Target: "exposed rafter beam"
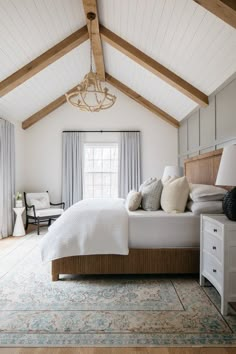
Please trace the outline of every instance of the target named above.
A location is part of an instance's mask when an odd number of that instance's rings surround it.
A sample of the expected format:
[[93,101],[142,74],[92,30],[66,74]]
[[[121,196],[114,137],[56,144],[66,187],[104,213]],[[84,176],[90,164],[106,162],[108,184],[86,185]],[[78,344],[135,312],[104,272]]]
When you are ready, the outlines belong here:
[[179,122],[174,118],[165,112],[137,93],[110,75],[106,73],[106,81],[122,92],[129,97],[137,102],[150,111],[155,114],[160,118],[177,128],[179,127]]
[[97,1],[95,0],[83,0],[83,4],[87,22],[88,31],[90,36],[91,36],[90,31],[90,22],[87,18],[87,13],[91,12],[95,14],[96,18],[91,22],[92,40],[92,48],[96,67],[96,71],[98,75],[101,80],[105,80],[105,73],[104,60],[102,46],[101,39],[99,31],[99,20],[97,6]]
[[181,92],[200,105],[204,107],[208,105],[208,98],[206,95],[171,71],[132,45],[127,42],[117,35],[106,28],[100,24],[100,32],[102,39],[118,50],[123,53],[130,58],[140,65],[154,74]]
[[0,97],[5,95],[9,92],[17,87],[37,73],[60,58],[85,41],[89,38],[88,32],[86,26],[78,30],[38,57],[29,63],[1,82],[0,83]]
[[236,28],[236,1],[234,0],[194,0],[194,1],[219,18],[233,27]]
[[[58,108],[66,102],[66,96],[64,95],[62,95],[34,114],[22,122],[22,129],[27,129],[31,126],[36,123],[40,120],[42,119],[50,113]],[[70,93],[74,91],[77,87],[77,85],[70,90],[66,93]]]

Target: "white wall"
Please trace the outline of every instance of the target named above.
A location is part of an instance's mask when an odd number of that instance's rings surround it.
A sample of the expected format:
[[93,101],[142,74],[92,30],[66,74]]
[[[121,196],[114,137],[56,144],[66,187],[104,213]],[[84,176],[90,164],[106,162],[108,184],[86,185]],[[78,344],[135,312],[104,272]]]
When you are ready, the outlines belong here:
[[111,88],[111,92],[115,93],[117,97],[117,101],[113,107],[107,110],[97,113],[92,113],[82,112],[72,106],[65,104],[55,111],[27,130],[24,137],[25,141],[25,175],[24,186],[26,191],[39,191],[49,190],[52,198],[55,202],[61,200],[61,172],[62,130],[141,130],[142,156],[142,172],[143,180],[151,176],[161,177],[165,164],[176,164],[178,155],[177,138],[177,129],[166,123],[144,108],[115,89]]

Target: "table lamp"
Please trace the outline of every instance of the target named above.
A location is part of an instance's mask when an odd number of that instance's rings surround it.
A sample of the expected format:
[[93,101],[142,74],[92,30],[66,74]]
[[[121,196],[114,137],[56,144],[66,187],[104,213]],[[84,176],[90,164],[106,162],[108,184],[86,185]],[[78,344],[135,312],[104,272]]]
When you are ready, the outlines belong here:
[[169,177],[182,177],[183,175],[183,167],[177,166],[166,166],[164,170],[163,176],[162,177],[162,181],[164,181]]
[[236,145],[229,145],[224,148],[220,164],[216,181],[216,185],[235,187],[227,192],[223,200],[223,210],[225,215],[231,220],[236,221],[236,187],[235,189],[236,183]]

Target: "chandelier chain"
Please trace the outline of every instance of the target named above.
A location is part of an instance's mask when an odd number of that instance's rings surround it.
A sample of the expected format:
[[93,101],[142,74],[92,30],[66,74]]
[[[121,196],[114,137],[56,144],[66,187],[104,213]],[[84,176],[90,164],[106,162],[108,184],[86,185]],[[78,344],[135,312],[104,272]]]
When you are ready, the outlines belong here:
[[90,71],[93,71],[92,58],[92,19],[89,19],[90,23],[89,25],[90,37]]
[[116,102],[116,97],[109,92],[108,88],[102,88],[101,82],[97,73],[93,71],[93,53],[92,30],[92,22],[96,17],[95,13],[90,12],[86,15],[89,20],[89,29],[90,51],[90,71],[84,78],[74,91],[66,94],[66,98],[69,103],[83,111],[92,112],[98,112],[102,110],[110,108]]

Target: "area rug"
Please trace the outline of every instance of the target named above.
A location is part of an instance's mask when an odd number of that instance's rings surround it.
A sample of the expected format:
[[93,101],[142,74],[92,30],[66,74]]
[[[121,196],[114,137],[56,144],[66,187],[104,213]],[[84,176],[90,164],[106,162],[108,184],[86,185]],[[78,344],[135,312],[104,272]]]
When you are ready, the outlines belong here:
[[19,244],[17,248],[8,253],[1,255],[0,267],[4,267],[17,256],[17,262],[0,277],[0,346],[34,346],[38,347],[47,346],[108,346],[112,347],[127,346],[200,346],[217,346],[236,345],[236,318],[234,310],[229,316],[223,317],[219,311],[220,297],[213,287],[200,288],[197,278],[165,276],[80,276],[76,277],[64,276],[57,282],[51,282],[50,264],[41,264],[38,240],[41,239],[32,234]]

